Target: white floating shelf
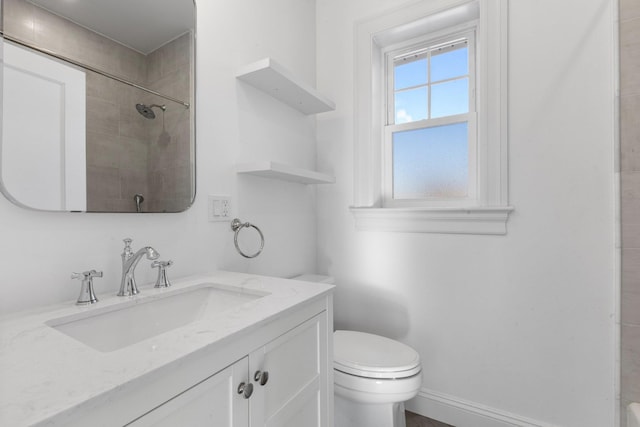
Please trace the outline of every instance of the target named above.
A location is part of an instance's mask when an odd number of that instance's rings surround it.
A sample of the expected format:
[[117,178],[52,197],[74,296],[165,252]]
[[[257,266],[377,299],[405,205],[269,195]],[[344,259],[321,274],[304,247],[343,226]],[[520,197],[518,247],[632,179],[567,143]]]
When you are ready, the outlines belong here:
[[236,78],[248,83],[307,115],[330,111],[335,109],[335,103],[317,92],[316,89],[295,77],[291,72],[270,58],[266,58],[254,63],[244,66],[237,71]]
[[249,174],[267,178],[276,179],[306,184],[320,184],[335,183],[335,177],[325,174],[270,161],[261,161],[257,162],[239,164],[235,167],[238,174]]

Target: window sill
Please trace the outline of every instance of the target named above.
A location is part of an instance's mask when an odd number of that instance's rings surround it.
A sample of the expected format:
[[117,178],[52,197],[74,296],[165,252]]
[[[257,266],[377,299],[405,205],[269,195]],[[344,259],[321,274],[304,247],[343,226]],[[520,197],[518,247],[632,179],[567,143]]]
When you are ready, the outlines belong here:
[[460,234],[496,235],[503,235],[507,233],[506,225],[509,215],[515,209],[509,206],[492,207],[440,208],[386,208],[352,207],[350,209],[355,219],[356,229],[364,231],[414,232],[425,233]]

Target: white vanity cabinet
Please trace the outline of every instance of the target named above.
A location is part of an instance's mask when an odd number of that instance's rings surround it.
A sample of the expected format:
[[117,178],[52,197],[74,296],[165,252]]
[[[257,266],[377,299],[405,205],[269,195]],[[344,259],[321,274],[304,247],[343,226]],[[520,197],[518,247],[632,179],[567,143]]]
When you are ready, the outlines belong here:
[[193,427],[208,426],[223,427],[315,427],[327,427],[328,397],[331,391],[327,360],[328,351],[327,312],[324,311],[253,351],[233,364],[181,393],[128,425],[135,427],[145,427],[149,426],[170,427],[181,425]]
[[[23,427],[203,426],[238,427],[282,426],[331,427],[333,418],[332,319],[332,285],[231,272],[216,271],[175,280],[170,289],[143,288],[140,294],[130,298],[104,297],[93,307],[79,307],[72,303],[0,321],[0,426]],[[168,330],[158,331],[153,319],[163,316],[173,319],[176,324]],[[131,340],[127,329],[134,326],[147,334]],[[116,346],[95,346],[96,338],[121,343]],[[239,385],[244,382],[251,392],[238,393]],[[105,315],[111,320],[101,329],[98,319],[104,323]],[[88,334],[78,333],[81,325]],[[139,321],[130,320],[134,313]]]

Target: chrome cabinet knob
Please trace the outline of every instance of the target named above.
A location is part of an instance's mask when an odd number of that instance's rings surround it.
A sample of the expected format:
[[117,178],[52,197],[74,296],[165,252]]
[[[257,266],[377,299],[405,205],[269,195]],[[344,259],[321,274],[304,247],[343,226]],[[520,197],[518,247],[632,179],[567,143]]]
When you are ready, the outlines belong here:
[[253,392],[253,384],[251,383],[245,383],[243,382],[238,386],[237,393],[241,395],[246,399],[249,399],[251,396]]
[[268,381],[269,377],[269,373],[266,371],[259,371],[259,370],[255,372],[254,376],[254,380],[260,384],[262,386],[266,385]]

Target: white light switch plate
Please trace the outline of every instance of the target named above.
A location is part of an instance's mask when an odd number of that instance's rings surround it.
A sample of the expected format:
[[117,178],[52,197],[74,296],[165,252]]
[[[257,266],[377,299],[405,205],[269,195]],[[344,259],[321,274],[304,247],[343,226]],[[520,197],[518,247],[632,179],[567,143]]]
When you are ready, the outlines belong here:
[[230,221],[231,211],[231,197],[224,195],[208,195],[208,218],[209,222]]

